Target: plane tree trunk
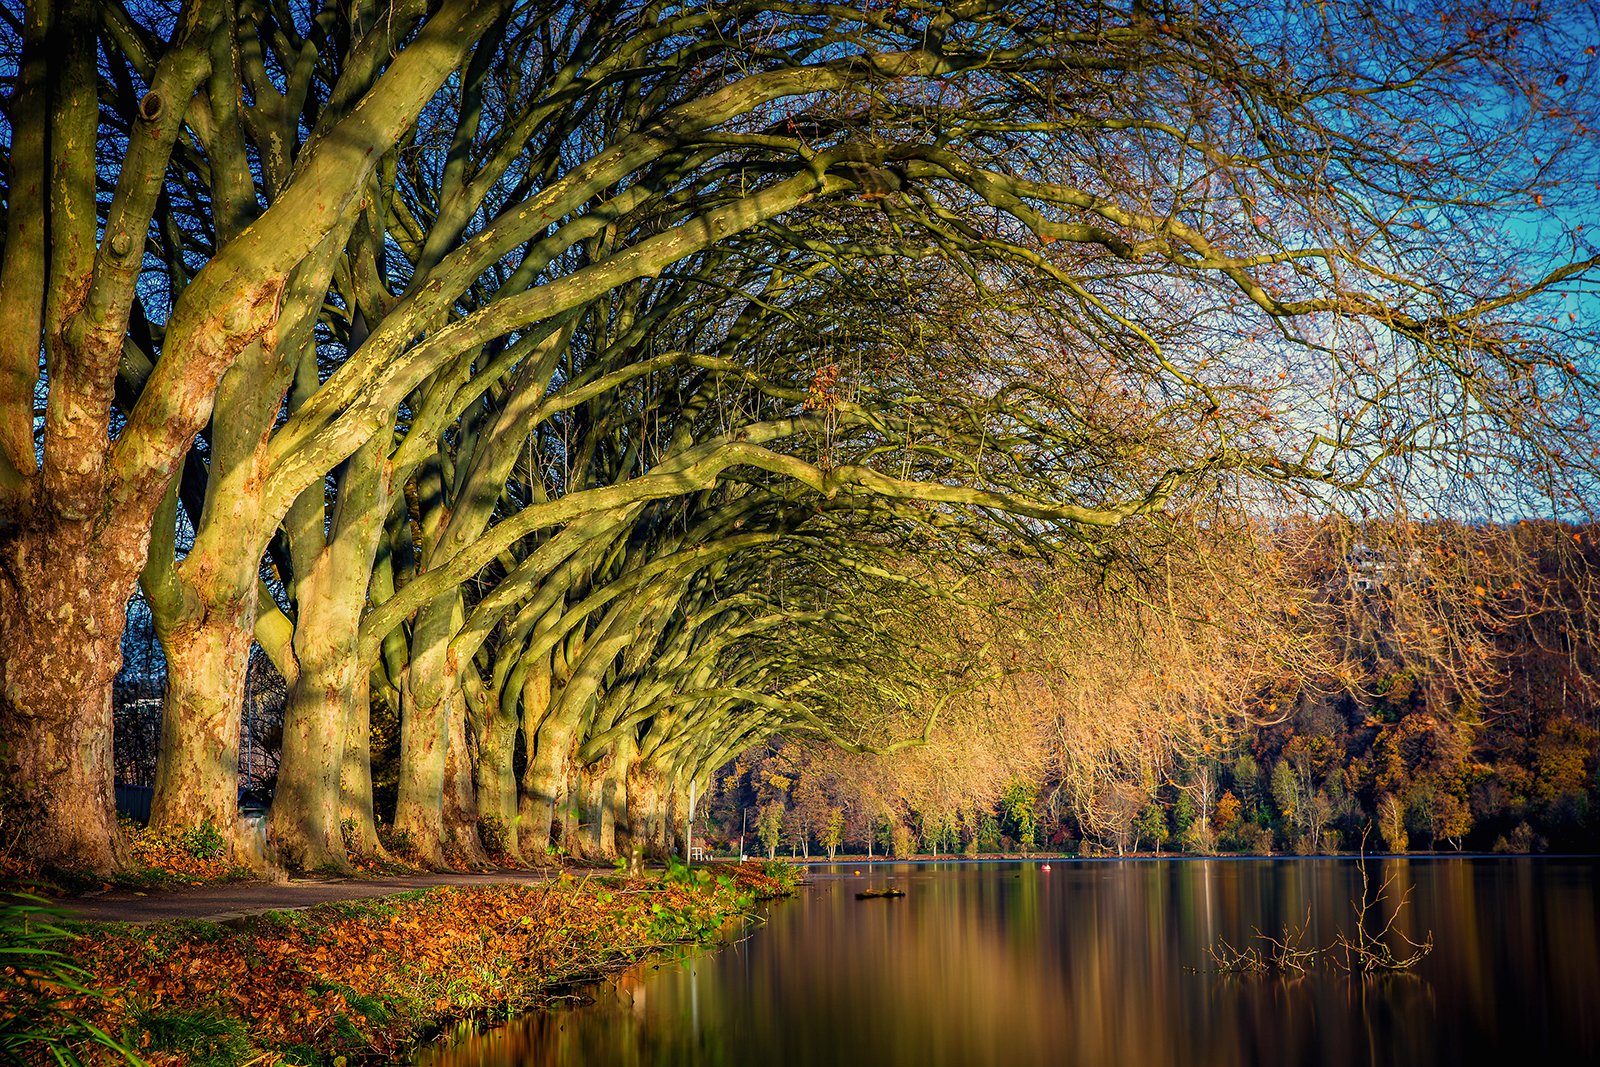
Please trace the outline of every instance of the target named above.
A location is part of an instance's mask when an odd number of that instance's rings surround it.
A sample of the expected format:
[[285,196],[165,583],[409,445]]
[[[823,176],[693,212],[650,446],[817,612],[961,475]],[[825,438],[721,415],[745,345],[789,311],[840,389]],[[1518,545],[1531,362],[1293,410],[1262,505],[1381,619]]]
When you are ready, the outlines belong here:
[[[19,857],[49,867],[107,874],[120,864],[123,854],[115,816],[112,785],[112,681],[121,663],[120,644],[127,604],[143,554],[143,538],[136,530],[114,529],[95,539],[86,523],[54,523],[0,541],[0,767],[5,785],[0,803],[0,847],[14,847]],[[106,562],[117,563],[119,572],[107,573]]]

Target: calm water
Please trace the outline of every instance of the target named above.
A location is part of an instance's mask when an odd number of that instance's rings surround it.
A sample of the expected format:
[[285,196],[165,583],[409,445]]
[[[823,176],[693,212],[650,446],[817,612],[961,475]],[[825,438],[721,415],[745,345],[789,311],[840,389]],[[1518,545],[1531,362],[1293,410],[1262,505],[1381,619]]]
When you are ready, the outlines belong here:
[[[1358,864],[1348,860],[1055,862],[1048,873],[1031,864],[984,864],[812,869],[813,884],[730,947],[628,972],[595,990],[595,1002],[539,1015],[424,1058],[429,1067],[752,1065],[915,1067],[1052,1064],[1112,1065],[1585,1064],[1600,1062],[1600,865],[1589,859],[1413,859],[1368,861],[1377,881],[1388,874],[1411,896],[1396,927],[1420,942],[1431,929],[1437,948],[1410,973],[1366,980],[1320,970],[1297,979],[1219,976],[1206,950],[1221,937],[1242,946],[1256,928],[1275,933],[1310,918],[1308,941],[1323,944],[1353,927],[1351,902],[1362,893]],[[856,891],[892,883],[908,891],[904,899],[857,901]]]

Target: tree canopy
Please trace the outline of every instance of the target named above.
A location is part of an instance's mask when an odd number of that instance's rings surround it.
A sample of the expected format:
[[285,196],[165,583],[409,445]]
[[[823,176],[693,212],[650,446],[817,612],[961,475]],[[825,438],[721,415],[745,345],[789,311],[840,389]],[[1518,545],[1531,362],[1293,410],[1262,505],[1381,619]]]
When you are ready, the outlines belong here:
[[913,741],[983,668],[983,613],[961,576],[1031,558],[1101,576],[1137,572],[1175,529],[1268,510],[1288,493],[1313,508],[1428,502],[1451,513],[1579,512],[1594,485],[1593,245],[1597,29],[1591,5],[1136,3],[559,3],[46,2],[0,13],[5,218],[0,290],[0,711],[9,809],[33,811],[26,852],[39,862],[104,870],[120,860],[111,796],[111,687],[128,598],[143,587],[168,664],[153,818],[159,826],[215,825],[235,846],[241,698],[252,645],[263,648],[290,690],[269,847],[282,862],[313,867],[375,849],[373,732],[398,736],[393,830],[424,861],[482,860],[481,825],[514,854],[560,847],[603,856],[666,841],[674,805],[742,745],[788,728],[871,749]]

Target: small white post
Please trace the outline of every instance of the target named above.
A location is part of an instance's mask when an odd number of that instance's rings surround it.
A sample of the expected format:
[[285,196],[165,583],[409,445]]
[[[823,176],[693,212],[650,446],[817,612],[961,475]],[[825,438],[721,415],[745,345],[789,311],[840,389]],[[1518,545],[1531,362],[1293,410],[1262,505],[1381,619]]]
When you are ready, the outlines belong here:
[[686,865],[692,865],[693,839],[693,821],[695,813],[697,798],[697,781],[692,776],[689,788],[689,795],[688,814],[686,826],[685,845],[685,859]]

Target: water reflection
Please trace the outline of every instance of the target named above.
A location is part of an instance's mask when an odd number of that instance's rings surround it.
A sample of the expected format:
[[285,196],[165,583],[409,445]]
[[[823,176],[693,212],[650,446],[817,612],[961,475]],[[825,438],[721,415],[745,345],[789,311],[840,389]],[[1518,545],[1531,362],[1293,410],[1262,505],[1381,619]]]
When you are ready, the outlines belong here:
[[[627,973],[599,990],[595,1003],[539,1015],[425,1058],[430,1067],[728,1064],[832,1065],[849,1063],[895,1067],[1004,1064],[1377,1064],[1587,1062],[1600,1050],[1600,951],[1595,862],[1587,860],[1373,860],[1370,894],[1392,875],[1391,899],[1410,894],[1396,928],[1419,941],[1432,930],[1437,949],[1411,973],[1364,980],[1318,971],[1293,980],[1211,974],[1207,949],[1221,938],[1242,946],[1254,933],[1308,924],[1307,943],[1326,944],[1353,927],[1352,903],[1363,891],[1358,865],[1350,861],[1057,862],[1048,874],[1031,865],[908,866],[852,875],[850,866],[818,869],[802,898],[774,906],[769,922],[729,948]],[[905,899],[858,901],[855,892],[892,881],[909,891]]]

